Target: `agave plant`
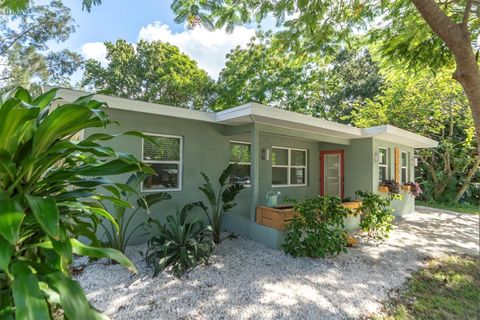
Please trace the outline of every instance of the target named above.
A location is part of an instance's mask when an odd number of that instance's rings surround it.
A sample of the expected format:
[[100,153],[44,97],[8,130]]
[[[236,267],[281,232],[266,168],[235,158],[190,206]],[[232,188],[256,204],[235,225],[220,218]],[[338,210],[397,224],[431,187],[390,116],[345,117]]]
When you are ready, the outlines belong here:
[[[56,94],[55,88],[33,99],[23,87],[0,97],[0,319],[50,319],[54,311],[60,309],[67,319],[98,319],[104,317],[89,304],[79,284],[68,276],[73,254],[113,259],[134,272],[136,268],[121,252],[110,248],[100,248],[96,233],[99,222],[106,217],[117,229],[117,222],[104,207],[103,202],[110,201],[120,206],[131,206],[117,195],[122,191],[133,191],[130,185],[111,182],[103,177],[130,172],[153,172],[150,168],[141,163],[132,155],[117,152],[111,148],[100,145],[99,141],[115,138],[107,134],[94,134],[81,141],[71,140],[83,129],[105,127],[109,122],[105,112],[105,104],[95,100],[90,96],[84,96],[71,103],[57,103],[56,107],[51,106]],[[130,136],[141,134],[129,131]]]
[[244,187],[242,184],[236,183],[229,183],[231,174],[234,168],[235,164],[230,164],[221,174],[218,180],[220,187],[216,193],[207,175],[201,173],[205,181],[205,183],[198,188],[204,193],[210,205],[209,209],[203,202],[196,202],[197,206],[199,206],[205,214],[213,231],[213,239],[216,244],[221,243],[221,228],[224,215],[237,205],[233,202],[236,197]]
[[147,173],[139,172],[131,175],[125,184],[133,189],[131,190],[123,190],[117,195],[125,201],[131,203],[131,198],[136,196],[137,198],[135,202],[137,206],[130,212],[126,210],[131,208],[128,208],[122,203],[114,205],[114,217],[116,224],[105,218],[101,225],[104,229],[105,233],[106,241],[102,243],[104,246],[116,249],[124,253],[127,246],[130,242],[131,238],[142,225],[141,223],[132,228],[130,225],[134,217],[138,214],[140,209],[145,209],[148,213],[150,207],[164,200],[172,199],[168,193],[164,192],[153,193],[143,196],[136,191],[141,182],[142,182],[150,175]]
[[149,219],[149,223],[153,226],[156,226],[158,234],[151,238],[148,242],[148,250],[146,254],[146,263],[154,267],[154,276],[168,267],[172,266],[172,271],[178,278],[201,263],[207,263],[214,246],[211,235],[212,230],[210,226],[205,226],[201,220],[197,219],[188,222],[188,216],[192,209],[196,207],[196,204],[187,204],[180,212],[177,208],[176,216],[171,215],[167,217],[167,224],[162,224],[157,220]]

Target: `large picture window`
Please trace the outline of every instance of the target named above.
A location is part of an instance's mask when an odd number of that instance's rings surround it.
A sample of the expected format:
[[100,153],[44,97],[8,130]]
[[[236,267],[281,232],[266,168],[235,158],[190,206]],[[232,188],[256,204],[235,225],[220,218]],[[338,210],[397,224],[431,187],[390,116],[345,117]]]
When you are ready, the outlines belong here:
[[151,166],[156,174],[148,177],[142,184],[142,191],[152,191],[157,190],[168,191],[181,190],[182,151],[182,137],[167,135],[159,135],[147,134],[154,142],[150,141],[147,139],[143,139],[143,145],[142,152],[143,162]]
[[379,148],[379,182],[381,182],[389,179],[389,152],[387,148]]
[[408,171],[408,153],[404,151],[402,151],[401,154],[401,183],[403,184],[407,183],[409,178]]
[[274,147],[272,149],[272,186],[303,186],[307,185],[307,150],[301,149]]
[[230,164],[236,164],[232,172],[230,180],[231,183],[239,183],[245,186],[249,186],[251,182],[250,178],[251,158],[251,144],[246,142],[230,141]]

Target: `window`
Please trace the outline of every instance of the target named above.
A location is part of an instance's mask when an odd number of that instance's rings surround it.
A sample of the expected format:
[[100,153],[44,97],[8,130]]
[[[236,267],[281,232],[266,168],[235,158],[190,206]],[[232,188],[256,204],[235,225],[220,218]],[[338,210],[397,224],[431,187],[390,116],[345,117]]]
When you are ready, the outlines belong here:
[[156,174],[148,177],[142,184],[142,191],[164,190],[163,191],[181,190],[182,151],[182,137],[176,136],[147,134],[154,142],[147,139],[143,139],[143,161],[147,164],[149,164]]
[[387,148],[379,148],[379,182],[390,179],[389,178],[389,153]]
[[230,163],[236,164],[232,172],[230,180],[231,183],[239,183],[245,186],[249,186],[251,182],[250,178],[251,156],[251,144],[246,142],[242,142],[230,141]]
[[285,186],[289,185],[298,186],[305,186],[307,183],[306,179],[307,173],[307,150],[286,148],[274,147],[272,149],[272,186]]
[[401,153],[401,183],[403,184],[407,183],[409,179],[408,170],[408,153],[403,151]]

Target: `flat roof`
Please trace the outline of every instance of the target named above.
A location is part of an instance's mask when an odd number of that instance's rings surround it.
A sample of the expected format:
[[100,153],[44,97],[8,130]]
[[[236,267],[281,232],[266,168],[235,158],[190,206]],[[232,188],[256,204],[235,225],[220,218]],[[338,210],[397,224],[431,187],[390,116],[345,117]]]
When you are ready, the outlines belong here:
[[[94,98],[106,102],[110,108],[178,118],[236,126],[252,123],[259,123],[291,129],[311,132],[344,139],[354,139],[374,137],[381,140],[398,143],[415,148],[432,148],[438,146],[438,142],[429,138],[389,125],[385,125],[366,128],[360,128],[350,125],[342,124],[257,103],[248,103],[232,108],[216,112],[210,112],[194,110],[129,99],[114,97],[102,94],[96,94]],[[67,101],[72,101],[81,96],[88,94],[87,92],[69,89],[59,89],[57,96]]]

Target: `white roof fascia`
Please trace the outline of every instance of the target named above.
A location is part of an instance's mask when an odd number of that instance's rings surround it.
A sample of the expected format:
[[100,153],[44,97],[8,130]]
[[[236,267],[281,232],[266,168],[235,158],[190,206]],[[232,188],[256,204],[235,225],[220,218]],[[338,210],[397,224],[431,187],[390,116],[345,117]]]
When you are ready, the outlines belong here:
[[438,146],[438,142],[429,138],[390,125],[384,125],[380,126],[372,127],[362,129],[362,137],[374,137],[383,140],[397,143],[409,146],[415,148],[434,148]]
[[[298,130],[298,126],[305,125],[305,131],[323,130],[321,134],[336,136],[346,139],[355,139],[373,137],[383,140],[401,144],[415,148],[433,148],[438,146],[438,142],[420,135],[389,125],[385,125],[360,129],[356,127],[325,120],[302,114],[256,103],[249,103],[214,113],[163,105],[135,100],[114,97],[96,93],[95,98],[106,102],[110,108],[178,118],[231,125],[256,122],[287,128],[291,126]],[[69,89],[60,89],[56,95],[67,101],[72,101],[89,93],[87,92]]]
[[[153,103],[135,100],[113,97],[101,94],[96,94],[94,98],[106,102],[109,108],[114,109],[132,111],[144,113],[187,119],[209,122],[215,122],[215,114],[212,112],[206,112],[177,107],[169,106]],[[88,93],[81,91],[66,89],[61,89],[57,92],[57,96],[69,101],[73,101],[79,97],[87,95]]]
[[269,124],[269,121],[265,122],[265,118],[274,120],[278,120],[312,127],[322,129],[324,129],[349,135],[352,137],[361,137],[361,129],[351,126],[337,123],[305,115],[290,111],[280,109],[256,103],[250,103],[242,105],[233,108],[224,110],[216,113],[216,121],[225,123],[234,122],[237,118],[249,116],[252,116],[250,122],[254,122],[256,117],[263,117],[262,123]]

